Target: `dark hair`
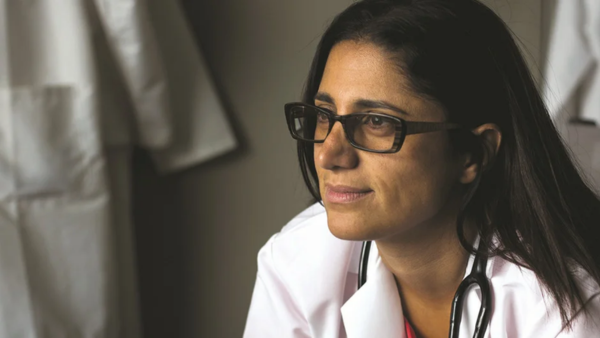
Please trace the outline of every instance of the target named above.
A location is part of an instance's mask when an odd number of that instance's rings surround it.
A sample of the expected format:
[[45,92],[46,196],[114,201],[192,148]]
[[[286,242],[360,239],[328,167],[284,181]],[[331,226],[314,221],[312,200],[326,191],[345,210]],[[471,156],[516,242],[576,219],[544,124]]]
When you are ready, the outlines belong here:
[[[463,211],[463,216],[474,220],[483,244],[479,249],[530,269],[536,274],[545,288],[556,300],[565,325],[570,326],[570,318],[583,303],[574,270],[577,265],[586,270],[596,281],[600,281],[600,247],[597,243],[600,214],[600,199],[586,184],[553,124],[529,70],[508,28],[494,12],[476,0],[364,0],[354,4],[336,17],[323,35],[311,66],[303,98],[306,103],[314,103],[328,56],[333,46],[342,41],[371,42],[396,56],[398,67],[408,79],[415,92],[442,105],[447,111],[449,121],[461,124],[469,130],[485,123],[495,123],[502,130],[502,144],[493,164],[480,172],[479,184],[473,185],[474,195]],[[316,201],[321,201],[312,144],[298,142],[298,153],[302,173],[307,186]],[[472,132],[450,132],[449,137],[453,148],[462,153],[469,152],[481,156],[489,149]],[[462,221],[457,226],[459,237],[467,250],[475,252],[462,235]]]

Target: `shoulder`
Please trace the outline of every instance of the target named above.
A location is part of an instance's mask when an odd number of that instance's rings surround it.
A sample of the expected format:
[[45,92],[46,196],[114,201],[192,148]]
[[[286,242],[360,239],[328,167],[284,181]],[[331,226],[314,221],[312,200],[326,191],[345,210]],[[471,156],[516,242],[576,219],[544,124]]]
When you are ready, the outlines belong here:
[[[306,297],[299,293],[296,286],[297,282],[291,266],[297,266],[299,261],[303,260],[302,251],[309,251],[309,239],[324,236],[322,228],[327,229],[326,220],[323,209],[318,205],[313,205],[295,217],[279,232],[271,237],[260,250],[258,256],[258,272],[243,337],[281,337],[293,332],[298,336],[310,336],[311,329],[307,318],[306,307],[303,302]],[[299,263],[306,266],[306,261]],[[307,267],[299,269],[306,271]],[[264,325],[267,321],[271,325]]]
[[[507,261],[500,257],[494,257],[490,273],[490,278],[494,296],[493,313],[490,325],[492,332],[506,332],[507,337],[554,337],[567,338],[600,337],[600,287],[586,272],[580,269],[576,270],[577,281],[584,301],[580,310],[572,317],[573,325],[571,330],[565,329],[557,304],[553,297],[547,293],[543,285],[534,272],[528,269]],[[515,330],[511,334],[510,330]]]
[[284,277],[300,273],[317,272],[321,273],[324,271],[313,271],[314,269],[325,268],[320,263],[325,261],[330,265],[338,264],[345,260],[354,246],[354,242],[347,241],[339,239],[332,235],[327,225],[327,216],[323,206],[316,203],[300,213],[291,220],[261,248],[258,259],[260,264],[261,260],[265,259]]
[[587,272],[582,269],[578,269],[576,273],[579,278],[579,287],[584,300],[584,302],[579,310],[571,317],[572,324],[570,329],[564,328],[557,337],[562,338],[573,338],[596,337],[600,337],[600,287],[597,283]]
[[303,253],[310,253],[310,248],[314,242],[321,242],[323,238],[328,237],[328,231],[326,213],[324,208],[321,204],[316,203],[301,212],[290,220],[280,231],[273,235],[259,251],[259,274],[261,260],[268,259],[271,265],[275,265],[279,268],[283,268]]
[[[343,304],[348,281],[354,281],[350,287],[356,287],[356,277],[349,269],[354,263],[353,257],[359,254],[360,243],[341,240],[333,236],[328,229],[326,213],[323,207],[317,204],[310,207],[302,212],[285,225],[280,232],[272,236],[259,252],[258,259],[258,274],[247,322],[246,337],[282,337],[292,332],[302,332],[307,336],[331,337],[338,336],[341,319],[340,309]],[[263,325],[266,320],[274,324],[267,327]]]
[[328,228],[325,208],[319,204],[314,204],[300,213],[284,226],[280,232],[272,236],[269,240],[261,249],[258,256],[258,274],[267,269],[271,270],[292,289],[302,292],[316,283],[321,283],[324,278],[335,280],[339,278],[345,278],[348,271],[349,262],[355,253],[356,248],[360,243],[338,239],[332,235]]

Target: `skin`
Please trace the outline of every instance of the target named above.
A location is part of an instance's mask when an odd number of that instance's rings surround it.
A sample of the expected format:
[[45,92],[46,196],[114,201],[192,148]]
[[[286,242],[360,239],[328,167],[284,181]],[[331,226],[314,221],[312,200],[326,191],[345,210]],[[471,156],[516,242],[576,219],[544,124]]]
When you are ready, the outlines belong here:
[[[469,254],[460,245],[455,229],[456,218],[466,185],[474,180],[479,169],[468,154],[458,156],[450,146],[447,132],[441,131],[407,136],[400,151],[392,154],[369,153],[352,147],[348,142],[340,123],[336,123],[324,143],[314,145],[314,158],[330,230],[337,237],[348,240],[375,240],[383,262],[395,277],[405,313],[420,337],[448,337],[451,300],[464,276]],[[366,42],[344,41],[336,45],[330,53],[315,101],[316,105],[342,115],[360,112],[376,112],[397,116],[409,121],[446,122],[446,112],[438,103],[424,98],[412,91],[410,84],[390,55],[376,45]],[[342,185],[361,190],[360,198],[352,202],[340,203],[331,199],[331,187]],[[485,124],[472,131],[489,141],[496,153],[500,145],[501,135],[498,127],[492,124]],[[396,108],[368,108],[358,103],[362,100],[382,101]]]

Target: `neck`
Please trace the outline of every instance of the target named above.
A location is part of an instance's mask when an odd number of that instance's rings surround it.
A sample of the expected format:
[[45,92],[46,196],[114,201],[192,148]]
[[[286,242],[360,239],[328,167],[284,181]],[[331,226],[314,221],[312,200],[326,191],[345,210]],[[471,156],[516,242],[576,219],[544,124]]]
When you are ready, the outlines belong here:
[[444,304],[448,308],[457,288],[464,277],[469,254],[461,245],[452,226],[450,231],[440,231],[433,236],[429,229],[427,236],[405,236],[401,239],[377,240],[377,248],[386,267],[393,273],[403,297],[414,297],[425,303],[433,305]]
[[[393,274],[396,280],[401,298],[405,316],[410,319],[416,329],[422,337],[440,337],[439,332],[446,334],[450,316],[451,304],[456,291],[464,276],[469,257],[469,253],[462,247],[456,233],[456,215],[451,215],[443,221],[432,222],[428,224],[421,224],[408,231],[391,238],[376,240],[377,247],[383,262]],[[475,237],[466,232],[469,241]]]

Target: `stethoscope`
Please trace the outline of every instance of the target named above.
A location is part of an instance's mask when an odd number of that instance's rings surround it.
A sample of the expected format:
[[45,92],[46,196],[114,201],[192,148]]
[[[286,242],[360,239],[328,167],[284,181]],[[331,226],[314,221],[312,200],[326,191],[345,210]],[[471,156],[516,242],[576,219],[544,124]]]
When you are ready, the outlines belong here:
[[[478,251],[475,258],[470,274],[462,281],[457,290],[453,300],[451,314],[449,338],[459,338],[459,333],[464,299],[469,288],[474,285],[479,286],[482,295],[482,299],[473,337],[476,338],[483,338],[489,324],[490,318],[490,311],[492,302],[489,282],[486,274],[487,258]],[[367,271],[369,254],[371,245],[371,241],[365,241],[362,246],[359,269],[358,286],[359,290],[366,282],[367,278]]]
[[[470,274],[463,279],[456,292],[453,301],[451,311],[449,338],[458,338],[459,336],[464,299],[469,288],[474,285],[479,286],[481,292],[482,298],[473,337],[476,338],[483,338],[489,324],[491,313],[492,302],[489,281],[486,275],[487,258],[478,248]],[[371,241],[364,241],[361,250],[358,277],[358,286],[359,290],[366,282],[367,278],[367,270]],[[468,195],[465,200],[463,206],[463,210],[473,196],[481,178],[481,171],[479,171],[474,183],[475,187]]]

